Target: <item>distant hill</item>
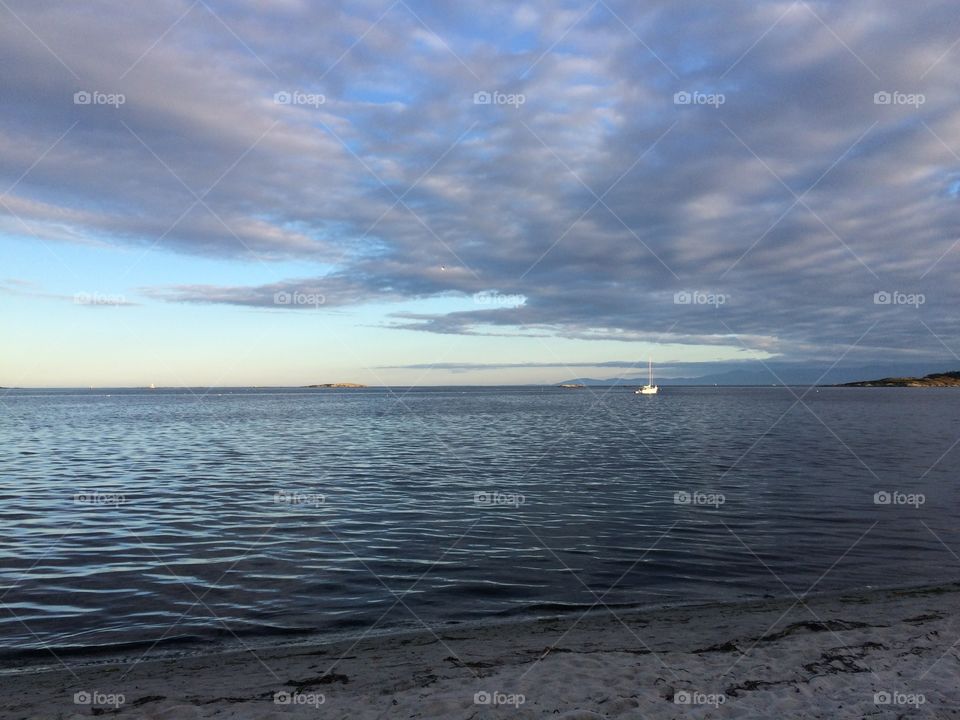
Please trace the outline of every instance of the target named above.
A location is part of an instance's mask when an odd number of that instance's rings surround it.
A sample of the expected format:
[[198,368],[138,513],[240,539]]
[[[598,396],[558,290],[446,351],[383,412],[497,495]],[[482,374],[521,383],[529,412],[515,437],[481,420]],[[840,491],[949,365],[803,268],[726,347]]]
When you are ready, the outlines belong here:
[[354,383],[328,383],[326,384],[316,384],[304,386],[304,387],[316,389],[333,388],[366,388],[366,385]]
[[952,372],[936,373],[920,377],[892,377],[875,380],[851,382],[838,385],[842,387],[960,387],[960,371],[950,371]]
[[[762,363],[747,360],[730,369],[724,369],[719,363],[715,364],[706,372],[696,373],[700,369],[689,366],[666,368],[660,373],[655,366],[654,383],[664,386],[767,386],[785,384],[799,386],[824,385],[841,385],[858,382],[864,377],[919,378],[943,365],[942,361],[933,363],[839,366],[835,367],[773,361]],[[602,379],[580,377],[562,381],[563,384],[580,384],[590,386],[631,385],[644,385],[647,380],[645,372],[634,377],[622,377]],[[684,373],[678,377],[668,376],[671,370],[675,372]]]

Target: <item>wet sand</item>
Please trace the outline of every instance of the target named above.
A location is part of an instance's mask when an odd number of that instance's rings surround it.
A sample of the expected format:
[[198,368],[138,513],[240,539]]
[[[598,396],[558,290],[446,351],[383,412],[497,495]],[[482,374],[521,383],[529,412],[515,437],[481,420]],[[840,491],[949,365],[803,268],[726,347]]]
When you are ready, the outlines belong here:
[[840,596],[650,610],[604,611],[515,624],[441,629],[339,642],[115,664],[84,665],[0,676],[0,718],[221,718],[566,718],[960,718],[960,583],[936,587],[862,592]]

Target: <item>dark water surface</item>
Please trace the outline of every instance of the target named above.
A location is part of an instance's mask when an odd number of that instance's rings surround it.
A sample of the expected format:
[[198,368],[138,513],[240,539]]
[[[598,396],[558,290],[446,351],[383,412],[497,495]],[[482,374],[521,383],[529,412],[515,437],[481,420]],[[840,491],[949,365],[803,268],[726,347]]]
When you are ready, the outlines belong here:
[[[14,667],[28,660],[97,649],[117,653],[279,641],[311,634],[347,633],[584,610],[601,599],[606,605],[684,603],[939,582],[960,577],[960,416],[960,390],[828,388],[814,390],[775,388],[667,388],[657,397],[637,397],[627,389],[486,388],[326,390],[3,391],[0,401],[0,667]],[[887,505],[874,500],[879,491],[903,493]]]

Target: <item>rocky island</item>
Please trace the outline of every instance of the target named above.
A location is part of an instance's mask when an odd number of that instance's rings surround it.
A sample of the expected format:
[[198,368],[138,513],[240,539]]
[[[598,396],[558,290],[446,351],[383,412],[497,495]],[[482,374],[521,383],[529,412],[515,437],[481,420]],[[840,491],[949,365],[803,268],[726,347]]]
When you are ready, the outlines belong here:
[[328,389],[351,388],[364,388],[368,387],[367,385],[355,383],[328,383],[326,384],[316,384],[303,386],[307,388],[318,389]]
[[876,380],[862,381],[841,384],[836,387],[960,387],[960,370],[941,373],[935,373],[918,378],[914,377],[900,377],[884,378]]

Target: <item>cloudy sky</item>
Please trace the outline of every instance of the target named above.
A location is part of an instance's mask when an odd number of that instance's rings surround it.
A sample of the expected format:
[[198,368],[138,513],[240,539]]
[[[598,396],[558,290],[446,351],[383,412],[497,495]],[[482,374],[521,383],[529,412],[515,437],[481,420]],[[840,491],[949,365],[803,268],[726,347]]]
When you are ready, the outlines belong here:
[[625,376],[650,356],[661,365],[749,359],[815,364],[922,361],[960,369],[957,274],[960,262],[960,12],[955,3],[892,0],[515,2],[159,0],[153,2],[0,0],[0,386],[295,384],[336,381],[401,384],[554,382],[577,376]]

